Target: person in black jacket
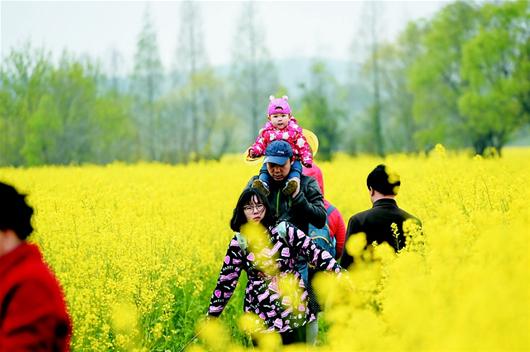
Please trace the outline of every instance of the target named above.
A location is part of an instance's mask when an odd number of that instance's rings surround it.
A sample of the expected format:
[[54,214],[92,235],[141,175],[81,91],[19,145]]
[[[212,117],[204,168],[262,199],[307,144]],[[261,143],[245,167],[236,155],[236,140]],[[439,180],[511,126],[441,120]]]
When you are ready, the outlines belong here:
[[[264,162],[267,166],[267,170],[273,181],[266,192],[258,188],[257,189],[263,193],[271,204],[276,217],[280,221],[286,221],[291,223],[307,235],[309,223],[318,228],[325,226],[326,220],[326,210],[324,206],[323,198],[316,180],[309,176],[301,175],[300,183],[296,189],[291,195],[287,195],[282,192],[288,177],[293,160],[293,152],[289,143],[283,140],[279,140],[270,143],[266,149]],[[248,183],[246,188],[253,187],[254,180],[258,179],[258,176],[253,176]]]
[[[403,230],[403,223],[408,219],[415,221],[417,225],[421,227],[421,221],[417,218],[398,207],[394,197],[398,194],[401,183],[398,175],[392,172],[387,172],[387,168],[384,164],[380,164],[367,176],[367,185],[373,205],[371,209],[353,215],[349,220],[347,231],[346,243],[352,235],[362,232],[366,234],[367,246],[375,242],[379,244],[386,242],[397,252],[406,245]],[[345,250],[341,260],[341,265],[345,268],[352,264],[353,259]],[[397,225],[397,231],[392,229],[392,224]]]

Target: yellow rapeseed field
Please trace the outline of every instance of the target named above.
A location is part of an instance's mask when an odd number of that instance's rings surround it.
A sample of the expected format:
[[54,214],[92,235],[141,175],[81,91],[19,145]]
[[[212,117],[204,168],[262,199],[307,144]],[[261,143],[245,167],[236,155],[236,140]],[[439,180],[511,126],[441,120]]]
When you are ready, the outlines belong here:
[[[530,350],[530,270],[529,255],[530,215],[530,149],[506,149],[502,158],[485,159],[462,153],[451,153],[438,146],[429,156],[392,155],[386,158],[337,156],[333,162],[319,164],[324,174],[326,196],[341,212],[346,221],[353,214],[371,206],[365,184],[366,174],[383,160],[401,175],[402,185],[397,200],[399,205],[422,220],[424,233],[412,232],[409,246],[395,256],[383,246],[370,249],[375,260],[356,250],[363,239],[358,235],[347,247],[358,259],[347,275],[340,277],[321,275],[314,282],[324,306],[320,350]],[[0,168],[0,180],[14,185],[21,191],[29,194],[29,201],[36,210],[32,240],[40,245],[48,262],[62,283],[74,325],[73,351],[137,350],[142,351],[179,351],[186,346],[190,350],[241,350],[250,344],[244,333],[245,320],[241,319],[243,277],[234,297],[218,322],[202,323],[231,234],[228,223],[239,193],[259,167],[244,164],[239,156],[230,156],[219,162],[206,162],[183,166],[155,164],[21,168]],[[272,350],[279,340],[272,335],[258,347],[263,350]],[[198,330],[199,337],[191,341]]]

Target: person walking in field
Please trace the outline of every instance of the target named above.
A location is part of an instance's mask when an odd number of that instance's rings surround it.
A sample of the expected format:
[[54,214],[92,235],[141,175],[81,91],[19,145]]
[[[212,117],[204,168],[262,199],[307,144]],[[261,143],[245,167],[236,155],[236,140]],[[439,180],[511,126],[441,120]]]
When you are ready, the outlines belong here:
[[[399,175],[388,171],[388,167],[383,164],[379,164],[369,174],[367,178],[367,186],[373,206],[371,209],[355,214],[349,219],[347,231],[346,243],[351,236],[361,232],[366,234],[366,242],[368,246],[374,242],[378,244],[386,242],[397,252],[406,245],[403,229],[403,223],[409,219],[421,228],[422,225],[419,219],[398,207],[395,198],[398,193],[401,183]],[[344,251],[341,261],[343,267],[348,268],[353,262],[353,257]]]
[[[322,171],[314,161],[312,168],[303,168],[303,174],[310,177],[314,178],[318,184],[323,197],[324,205],[327,214],[326,225],[328,228],[330,236],[334,243],[334,250],[330,251],[336,259],[340,259],[342,255],[345,243],[346,229],[345,223],[341,213],[338,209],[325,198],[324,185],[324,181]],[[314,155],[316,154],[315,147],[311,146]],[[316,136],[312,137],[316,139]]]
[[26,242],[27,238],[32,232],[31,218],[34,210],[25,202],[25,195],[19,194],[14,187],[0,182],[0,351],[70,351],[71,321],[67,311],[62,290],[56,278],[44,261],[41,253],[37,245]]
[[[308,235],[312,229],[326,229],[327,223],[327,210],[317,180],[312,177],[302,174],[300,178],[300,189],[290,197],[281,192],[287,179],[294,162],[290,145],[284,141],[275,141],[270,143],[265,152],[264,165],[272,179],[270,186],[270,191],[266,192],[268,200],[272,205],[278,218],[291,222]],[[320,309],[311,285],[309,277],[308,263],[303,256],[298,256],[296,266],[303,279],[309,294],[309,303],[313,311],[318,312]],[[318,333],[318,323],[316,319],[308,324],[306,337],[308,343],[315,345]],[[246,187],[252,187],[257,177],[253,176]],[[310,146],[311,154],[314,147]],[[307,171],[314,168],[306,168]]]
[[[326,222],[326,211],[324,205],[323,197],[317,183],[313,178],[303,175],[300,176],[300,181],[292,194],[286,194],[282,192],[289,178],[292,166],[295,162],[291,145],[286,141],[280,140],[271,142],[267,147],[265,151],[264,166],[271,179],[268,191],[263,193],[266,197],[273,208],[274,216],[280,221],[286,221],[291,223],[303,232],[308,233],[309,223],[318,228],[322,228]],[[254,181],[258,180],[258,176],[252,176],[245,188],[253,188]]]
[[[286,182],[282,188],[282,192],[287,195],[291,195],[299,188],[302,171],[302,165],[309,168],[312,166],[313,159],[310,147],[303,133],[302,129],[295,118],[291,113],[291,109],[288,103],[288,97],[277,98],[270,96],[270,102],[268,106],[268,121],[259,132],[259,134],[254,144],[248,150],[248,158],[253,159],[263,156],[269,144],[274,141],[283,140],[289,143],[293,152],[293,160]],[[263,193],[267,195],[270,185],[273,181],[264,162],[260,171],[259,178],[253,180],[253,187],[257,188]]]
[[275,331],[280,333],[283,344],[290,344],[296,342],[305,342],[305,325],[315,319],[315,312],[308,304],[308,294],[300,274],[297,270],[295,260],[300,254],[320,270],[340,272],[341,268],[331,254],[318,248],[309,237],[290,223],[283,221],[277,225],[274,211],[265,196],[254,188],[247,188],[242,193],[234,210],[230,225],[235,234],[230,242],[216,286],[211,297],[208,315],[215,317],[220,315],[235,290],[241,272],[246,271],[248,279],[244,302],[244,311],[256,315],[258,320],[262,322],[262,331]]
[[[294,161],[291,145],[285,141],[272,141],[265,150],[264,166],[272,180],[265,194],[273,209],[275,217],[281,221],[288,221],[307,234],[311,228],[325,228],[327,220],[327,215],[323,197],[317,182],[314,178],[302,174],[297,189],[290,196],[282,192]],[[308,299],[312,312],[317,312],[319,308],[308,278],[308,261],[302,256],[296,256],[296,268],[302,278],[309,293]],[[304,334],[310,344],[315,344],[318,331],[318,325],[315,318],[309,322],[310,329],[309,334]],[[254,176],[248,182],[247,189],[252,188],[258,176]],[[316,326],[317,332],[314,332]]]

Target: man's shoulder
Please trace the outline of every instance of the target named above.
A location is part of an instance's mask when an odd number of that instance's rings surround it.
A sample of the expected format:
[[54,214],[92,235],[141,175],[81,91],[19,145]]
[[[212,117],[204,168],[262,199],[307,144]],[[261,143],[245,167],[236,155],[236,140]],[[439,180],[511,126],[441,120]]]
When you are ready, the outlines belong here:
[[300,178],[300,182],[302,186],[318,185],[317,181],[312,177],[311,176],[307,176],[303,174],[301,174]]
[[377,221],[388,221],[388,219],[394,218],[396,221],[400,219],[404,221],[410,219],[416,222],[421,225],[421,221],[417,217],[398,207],[390,208],[392,209],[381,207],[375,207],[357,213],[351,216],[350,221],[356,221],[360,223]]
[[313,177],[307,176],[302,174],[300,180],[300,185],[301,189],[305,192],[317,192],[321,194],[320,187],[317,182]]
[[399,208],[399,209],[404,220],[411,220],[415,222],[419,225],[421,226],[422,224],[421,220],[417,217],[401,208]]
[[373,215],[374,213],[374,209],[372,208],[354,214],[350,217],[350,221],[357,221],[361,222],[365,219]]
[[258,175],[255,175],[251,176],[244,189],[248,189],[252,187],[252,185],[253,181],[259,178],[259,176]]

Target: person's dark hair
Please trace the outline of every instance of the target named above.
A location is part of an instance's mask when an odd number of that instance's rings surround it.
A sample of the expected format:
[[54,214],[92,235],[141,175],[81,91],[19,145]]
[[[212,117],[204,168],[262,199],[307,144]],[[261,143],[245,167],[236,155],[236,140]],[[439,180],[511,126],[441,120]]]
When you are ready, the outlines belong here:
[[375,190],[379,192],[384,195],[397,195],[399,188],[400,184],[400,180],[398,174],[393,174],[389,175],[386,167],[384,164],[380,164],[368,175],[367,180],[367,187]]
[[268,227],[274,225],[276,221],[275,217],[268,200],[265,196],[254,188],[246,188],[241,194],[238,200],[235,208],[233,212],[233,215],[230,221],[230,226],[233,231],[238,232],[240,231],[241,226],[247,222],[243,207],[249,203],[253,196],[256,196],[259,200],[265,207],[265,215],[261,222],[264,226]]
[[7,184],[0,182],[0,230],[4,231],[7,230],[13,230],[19,239],[24,240],[32,233],[33,229],[31,223],[31,219],[33,212],[33,208],[26,203],[26,195],[18,193],[15,188]]

